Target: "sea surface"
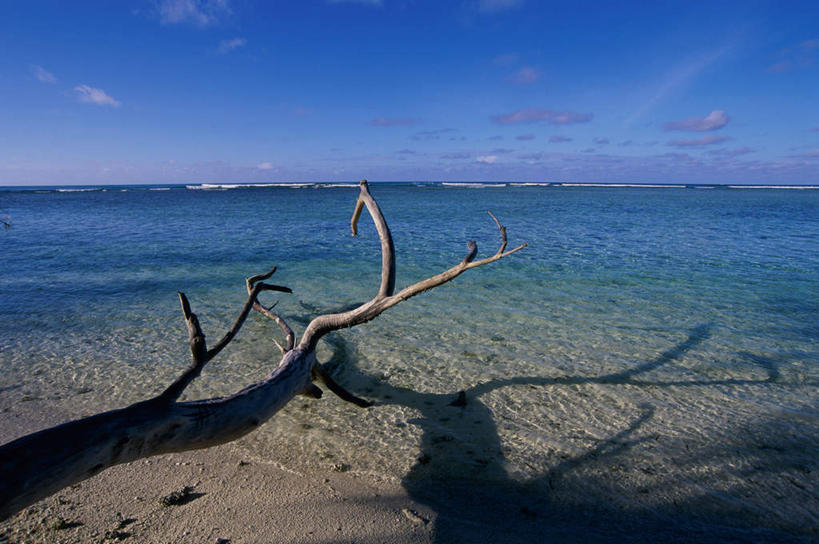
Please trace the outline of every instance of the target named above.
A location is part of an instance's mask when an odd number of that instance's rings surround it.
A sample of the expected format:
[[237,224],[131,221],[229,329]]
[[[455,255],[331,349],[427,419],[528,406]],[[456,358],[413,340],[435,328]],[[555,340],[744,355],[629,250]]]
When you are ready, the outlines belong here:
[[[703,527],[712,535],[750,526],[759,540],[819,535],[819,190],[709,186],[588,186],[549,184],[374,184],[370,186],[394,234],[399,288],[448,268],[465,257],[467,240],[475,240],[483,257],[496,251],[500,239],[489,210],[507,227],[510,247],[528,241],[528,248],[397,306],[370,323],[330,335],[318,348],[338,382],[377,405],[363,410],[326,393],[320,401],[299,397],[258,431],[237,443],[250,458],[296,470],[311,464],[400,482],[420,501],[434,486],[453,481],[533,494],[532,509],[617,509],[666,526]],[[73,418],[123,406],[161,392],[189,363],[187,335],[176,292],[186,293],[211,342],[222,337],[245,299],[244,277],[279,267],[271,282],[291,287],[293,294],[263,294],[298,334],[313,317],[359,304],[377,293],[380,270],[379,242],[365,211],[358,238],[349,233],[358,184],[227,185],[0,188],[0,216],[7,215],[12,227],[0,230],[0,416],[6,419],[28,402],[41,402]],[[238,337],[185,393],[188,399],[226,395],[262,378],[279,363],[277,326],[254,314]],[[450,406],[463,390],[467,406]]]

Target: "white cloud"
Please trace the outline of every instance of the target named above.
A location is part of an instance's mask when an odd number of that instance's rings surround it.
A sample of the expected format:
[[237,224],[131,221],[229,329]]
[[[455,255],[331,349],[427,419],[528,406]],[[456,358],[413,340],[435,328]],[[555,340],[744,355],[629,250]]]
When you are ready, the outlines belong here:
[[108,95],[105,91],[85,85],[79,85],[73,88],[77,95],[78,100],[82,102],[105,106],[111,106],[116,107],[120,106],[120,102]]
[[699,132],[716,130],[721,128],[728,124],[730,117],[722,110],[715,110],[705,117],[694,117],[675,122],[668,122],[663,125],[666,131],[678,130],[676,131],[694,131]]
[[160,20],[164,24],[172,24],[187,23],[202,27],[217,23],[220,16],[230,11],[228,0],[160,0],[158,7]]
[[226,54],[247,44],[247,40],[239,37],[229,40],[222,40],[219,45],[218,49],[221,54]]
[[489,155],[487,156],[480,156],[476,158],[476,162],[484,164],[495,164],[498,158],[496,155]]
[[43,83],[47,83],[52,84],[56,83],[57,79],[54,75],[38,65],[31,65],[30,69],[35,78],[39,81]]
[[263,162],[256,166],[260,170],[272,170],[274,165],[270,162]]

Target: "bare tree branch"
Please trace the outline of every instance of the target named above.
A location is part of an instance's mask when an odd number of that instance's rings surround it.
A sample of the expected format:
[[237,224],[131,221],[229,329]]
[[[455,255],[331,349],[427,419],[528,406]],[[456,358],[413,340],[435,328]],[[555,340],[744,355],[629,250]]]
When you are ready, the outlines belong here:
[[[363,208],[367,208],[376,226],[381,244],[382,272],[378,294],[370,301],[348,312],[319,316],[309,323],[296,347],[293,332],[280,316],[260,304],[256,299],[262,291],[292,292],[286,287],[263,283],[276,269],[246,279],[247,299],[233,324],[215,346],[208,350],[205,336],[186,296],[180,292],[179,297],[188,332],[192,363],[161,395],[124,408],[69,422],[19,438],[0,447],[0,520],[61,489],[94,475],[111,466],[154,455],[203,448],[232,441],[254,430],[299,394],[319,399],[323,392],[311,382],[317,377],[342,399],[364,407],[373,404],[355,396],[336,383],[316,359],[315,345],[328,332],[366,322],[402,301],[453,279],[468,269],[493,262],[522,249],[526,244],[506,252],[506,229],[494,218],[501,232],[502,244],[493,256],[476,261],[477,245],[470,241],[468,255],[454,267],[394,293],[395,277],[394,249],[391,234],[378,206],[370,194],[366,181],[362,181],[360,193],[351,222],[353,235]],[[177,401],[187,386],[199,376],[205,365],[226,347],[240,330],[252,308],[276,322],[286,339],[280,363],[268,376],[228,396],[189,402]]]
[[[253,309],[259,312],[274,321],[282,331],[285,336],[285,346],[280,345],[274,338],[273,340],[283,354],[290,350],[294,347],[295,337],[293,330],[289,326],[277,313],[272,312],[272,307],[266,308],[257,301],[254,300]],[[267,273],[246,278],[246,287],[249,295],[252,291],[253,287],[256,282],[267,279],[274,274],[278,267],[274,267]]]
[[368,407],[373,405],[373,402],[357,397],[338,384],[320,364],[316,364],[313,368],[314,373],[331,391],[342,399],[362,407]]
[[361,193],[357,202],[351,222],[353,234],[357,232],[356,226],[364,203],[370,212],[381,240],[382,254],[382,279],[380,292],[371,300],[352,310],[346,312],[319,316],[311,321],[302,336],[299,345],[301,349],[312,350],[322,336],[332,331],[357,325],[370,321],[391,307],[418,294],[452,280],[466,270],[494,262],[528,246],[524,244],[506,252],[506,230],[490,212],[490,214],[498,225],[502,240],[500,247],[494,255],[477,261],[472,261],[477,254],[477,246],[473,240],[468,243],[469,253],[460,263],[441,273],[406,287],[396,294],[392,294],[395,279],[394,250],[391,235],[379,208],[369,193],[367,181],[363,180],[361,184]]
[[355,207],[351,222],[352,235],[357,236],[357,223],[364,205],[366,205],[376,227],[381,244],[382,264],[381,281],[378,296],[389,296],[393,294],[395,282],[395,265],[394,246],[390,231],[379,207],[369,192],[367,180],[361,180],[360,185],[360,194]]
[[207,353],[206,340],[199,324],[197,316],[192,313],[188,299],[182,292],[178,292],[179,297],[189,334],[190,349],[192,354],[192,362],[189,368],[160,395],[160,397],[170,402],[178,399],[184,390],[194,379],[200,375],[202,369],[209,360]]
[[250,291],[247,299],[239,315],[232,326],[223,337],[207,354],[208,359],[212,359],[230,342],[241,327],[247,317],[253,306],[259,293],[263,291],[276,291],[288,293],[293,292],[286,287],[259,282],[254,285]]

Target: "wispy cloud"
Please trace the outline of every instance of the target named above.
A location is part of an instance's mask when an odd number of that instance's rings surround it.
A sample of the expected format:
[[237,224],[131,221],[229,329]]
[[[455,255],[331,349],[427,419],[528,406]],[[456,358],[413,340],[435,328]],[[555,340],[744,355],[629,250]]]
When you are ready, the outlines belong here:
[[819,125],[817,126],[813,126],[811,130],[815,132],[819,132]]
[[407,126],[411,126],[415,124],[415,119],[411,118],[400,118],[378,117],[367,122],[367,125],[374,126],[384,127]]
[[813,149],[803,153],[788,156],[791,158],[804,159],[815,160],[819,160],[819,149]]
[[421,131],[417,132],[413,137],[414,140],[436,140],[440,139],[441,135],[445,134],[458,132],[458,129],[452,128],[441,128],[443,129],[438,129]]
[[669,141],[666,145],[676,147],[701,147],[718,144],[729,140],[729,138],[715,135],[708,135],[701,138],[695,139],[678,139]]
[[510,78],[512,82],[521,85],[529,85],[538,81],[541,77],[542,73],[534,68],[527,66],[525,66],[518,69],[512,77]]
[[478,0],[477,5],[477,10],[482,13],[495,13],[512,9],[519,7],[523,4],[523,0]]
[[101,89],[94,88],[87,85],[78,85],[73,89],[77,94],[77,99],[81,102],[94,104],[104,106],[109,106],[116,107],[120,106],[120,102],[116,100]]
[[453,160],[462,159],[467,159],[471,157],[471,153],[465,152],[453,152],[449,153],[445,153],[439,156],[443,159]]
[[788,60],[783,60],[772,65],[768,67],[766,71],[770,73],[781,73],[786,72],[791,69],[792,65],[793,65],[792,61]]
[[608,138],[596,137],[594,139],[593,137],[593,142],[597,145],[606,145],[610,143],[610,141]]
[[545,122],[555,125],[565,125],[588,122],[593,119],[593,114],[580,113],[568,111],[563,112],[545,109],[528,108],[523,109],[507,114],[501,114],[490,117],[495,123],[503,125],[525,123],[532,123]]
[[663,125],[665,131],[691,131],[700,132],[717,130],[727,125],[731,118],[722,110],[715,110],[705,117],[693,117],[680,121],[672,122],[668,122]]
[[549,138],[549,143],[559,143],[568,142],[572,141],[572,138],[560,135],[554,135]]
[[731,42],[719,48],[704,53],[688,59],[675,65],[665,73],[648,98],[640,101],[640,106],[626,119],[625,124],[630,125],[649,112],[669,96],[689,85],[710,67],[728,55],[735,48]]
[[175,24],[186,23],[201,27],[205,27],[217,23],[220,17],[230,12],[229,0],[160,0],[158,6],[160,22],[164,24]]
[[516,137],[517,140],[524,141],[533,140],[537,137],[533,134],[529,133],[525,134],[522,134]]
[[270,162],[263,162],[257,165],[257,169],[262,170],[272,170],[274,165]]
[[237,37],[229,40],[222,40],[219,44],[218,49],[219,53],[224,54],[228,53],[234,50],[244,46],[248,43],[246,39]]
[[708,151],[707,154],[718,157],[723,158],[733,158],[744,155],[753,153],[757,150],[749,147],[744,146],[739,148],[731,149],[717,149]]
[[493,164],[497,162],[498,158],[497,156],[493,155],[489,155],[485,156],[479,156],[476,158],[476,162],[484,164]]
[[814,65],[817,59],[817,53],[819,53],[819,38],[805,40],[793,47],[787,48],[781,52],[781,60],[769,66],[766,71],[770,73],[781,73],[790,71],[792,69],[809,67]]
[[30,65],[30,70],[33,76],[39,81],[43,83],[53,84],[57,82],[57,79],[54,75],[38,65]]

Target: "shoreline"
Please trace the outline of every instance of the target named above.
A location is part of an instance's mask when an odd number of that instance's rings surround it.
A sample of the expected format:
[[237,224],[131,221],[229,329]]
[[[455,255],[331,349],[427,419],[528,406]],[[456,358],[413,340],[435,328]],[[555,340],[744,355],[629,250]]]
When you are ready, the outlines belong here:
[[[780,516],[796,507],[777,513],[758,510],[759,500],[794,493],[810,497],[816,488],[815,474],[800,472],[793,462],[810,454],[810,433],[794,444],[799,449],[790,452],[765,444],[723,443],[719,451],[752,448],[750,456],[734,457],[734,464],[767,463],[768,474],[760,467],[741,470],[735,477],[757,482],[723,493],[724,479],[734,472],[718,456],[689,467],[690,460],[701,457],[704,445],[692,441],[666,452],[677,458],[671,464],[654,464],[649,456],[632,457],[633,466],[622,465],[619,456],[630,448],[654,448],[662,443],[645,428],[657,414],[647,408],[619,433],[574,456],[563,456],[540,479],[501,485],[479,470],[470,478],[451,478],[455,460],[446,458],[459,448],[458,440],[422,445],[419,452],[434,451],[433,459],[419,460],[405,476],[381,477],[346,464],[331,465],[317,457],[283,465],[274,460],[303,455],[292,449],[262,453],[244,441],[253,439],[253,433],[238,441],[207,449],[152,457],[116,466],[33,505],[0,524],[0,543],[63,543],[112,542],[244,544],[290,542],[319,543],[513,542],[644,542],[647,538],[668,542],[811,542],[819,532],[819,526],[788,523]],[[71,415],[41,399],[12,404],[6,394],[0,407],[0,443],[68,419]],[[175,492],[181,496],[177,505],[165,505],[161,502]],[[355,452],[346,451],[346,458],[354,464]],[[800,514],[806,522],[812,515],[806,511]],[[265,425],[277,425],[275,417]]]

